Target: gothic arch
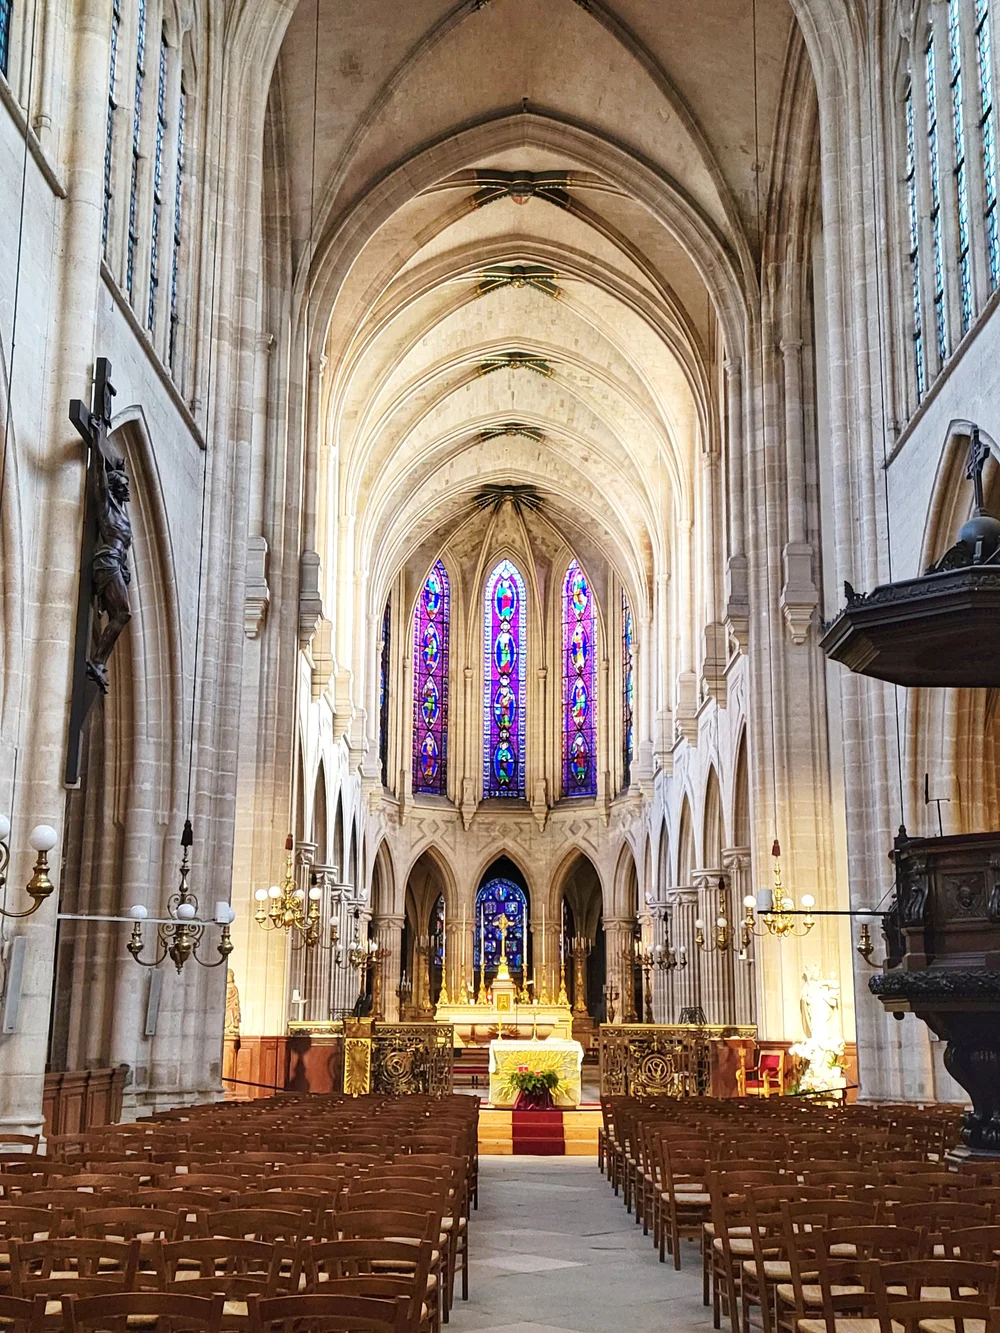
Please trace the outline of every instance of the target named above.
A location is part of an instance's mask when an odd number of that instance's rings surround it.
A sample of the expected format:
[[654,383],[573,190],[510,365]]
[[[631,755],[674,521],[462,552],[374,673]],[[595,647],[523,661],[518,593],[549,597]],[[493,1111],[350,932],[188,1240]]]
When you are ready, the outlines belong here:
[[634,851],[630,843],[626,840],[621,849],[616,866],[613,889],[613,898],[610,911],[606,911],[608,916],[633,919],[637,915],[639,904],[639,886],[638,871]]
[[512,850],[510,843],[506,842],[499,847],[483,855],[470,878],[473,897],[482,881],[483,877],[493,863],[503,858],[510,860],[525,880],[528,891],[529,903],[543,900],[535,895],[541,893],[526,868],[527,860],[520,851]]
[[714,765],[710,765],[707,778],[703,808],[703,831],[701,853],[701,867],[719,869],[722,863],[722,851],[726,843],[723,822],[723,812],[721,791],[717,772]]
[[404,885],[408,886],[412,875],[420,862],[425,859],[433,869],[439,878],[446,905],[449,910],[454,910],[457,904],[458,895],[456,878],[452,867],[443,851],[435,843],[430,843],[421,849],[411,862],[405,877]]
[[684,795],[680,813],[677,852],[677,865],[676,884],[683,887],[690,886],[696,855],[691,807],[688,796]]

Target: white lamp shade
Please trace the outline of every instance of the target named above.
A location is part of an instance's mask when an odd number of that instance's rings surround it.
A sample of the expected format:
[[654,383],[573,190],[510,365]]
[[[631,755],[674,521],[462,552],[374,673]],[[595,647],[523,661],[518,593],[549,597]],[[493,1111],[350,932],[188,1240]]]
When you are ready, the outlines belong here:
[[803,895],[801,901],[803,908],[810,909],[815,906],[815,898],[811,895]]
[[701,930],[704,928],[704,922],[701,918],[697,918],[695,922],[696,929]]
[[268,898],[277,899],[281,897],[281,891],[280,887],[276,885],[272,885],[267,891]]
[[228,902],[220,901],[215,904],[215,918],[216,923],[225,925],[230,923],[233,918],[232,910]]
[[181,902],[176,909],[176,915],[178,919],[185,920],[192,920],[196,915],[196,909],[193,903],[187,902]]
[[29,844],[35,851],[47,853],[55,847],[58,840],[57,831],[49,825],[39,824],[32,831],[29,838]]
[[322,895],[322,891],[318,886],[314,886],[309,889],[308,897],[312,901],[318,901]]
[[148,916],[148,910],[143,904],[135,904],[129,908],[129,916],[133,919],[138,921],[145,920]]
[[268,898],[268,890],[265,888],[259,888],[255,891],[254,896],[255,900],[259,902],[265,902]]
[[773,909],[774,903],[774,893],[769,887],[759,890],[756,901],[758,910],[762,912],[769,912]]
[[746,895],[743,900],[743,904],[745,908],[755,908],[757,905],[757,900],[751,895]]
[[7,841],[11,830],[11,824],[9,819],[5,814],[0,814],[0,841]]

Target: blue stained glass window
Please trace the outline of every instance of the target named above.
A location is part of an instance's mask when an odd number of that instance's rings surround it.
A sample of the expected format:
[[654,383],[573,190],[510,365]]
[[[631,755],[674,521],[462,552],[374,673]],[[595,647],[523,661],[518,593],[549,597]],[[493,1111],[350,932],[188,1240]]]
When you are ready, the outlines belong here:
[[496,974],[501,952],[501,929],[496,923],[502,915],[507,919],[506,953],[509,971],[523,975],[525,964],[525,936],[527,920],[527,899],[523,889],[511,879],[499,876],[490,879],[480,887],[476,897],[475,916],[474,965],[478,979],[485,946],[485,968],[488,981]]
[[426,578],[419,598],[414,618],[413,766],[412,771],[413,791],[422,793],[445,794],[447,777],[447,742],[449,673],[450,587],[444,564],[439,560]]
[[145,72],[146,12],[146,0],[139,0],[138,7],[135,86],[132,143],[126,285],[130,300],[133,295],[135,272],[135,261],[138,244],[137,224],[142,107],[142,100]]
[[575,559],[569,566],[563,587],[563,791],[565,795],[592,796],[596,794],[595,719],[595,656],[593,596],[586,575]]
[[179,324],[179,275],[182,240],[183,205],[183,192],[185,161],[186,93],[182,84],[178,108],[178,124],[176,150],[173,238],[171,270],[169,354],[169,362],[172,369],[176,369],[177,339]]
[[623,788],[630,786],[632,766],[634,759],[634,727],[635,671],[634,628],[632,613],[627,597],[623,591],[622,598],[623,695]]
[[153,201],[147,327],[152,330],[154,325],[158,282],[159,252],[159,238],[162,203],[163,156],[167,130],[166,109],[166,87],[168,68],[168,48],[165,38],[161,37],[157,99],[157,114],[153,182]]
[[526,647],[526,602],[524,581],[516,567],[505,559],[494,570],[487,581],[484,608],[484,732],[483,797],[525,797],[525,708],[527,656]]
[[430,933],[433,944],[433,965],[440,970],[444,964],[445,918],[445,905],[443,895],[437,898],[432,912],[430,924]]
[[910,250],[909,254],[911,269],[911,294],[913,325],[915,373],[918,404],[926,392],[926,364],[922,315],[921,282],[921,260],[917,195],[913,92],[912,85],[908,81],[905,98],[906,140],[906,184]]
[[391,655],[391,600],[386,604],[382,624],[380,651],[379,712],[379,754],[382,785],[388,787],[388,744],[389,722],[389,684]]
[[939,362],[943,365],[948,353],[945,302],[945,270],[940,181],[937,105],[937,82],[935,46],[932,33],[925,51],[925,85],[927,112],[927,137],[930,184],[930,216],[933,246],[934,304],[936,340]]
[[979,114],[985,198],[984,218],[987,236],[988,262],[991,290],[1000,285],[1000,240],[997,217],[997,173],[995,125],[994,119],[990,0],[975,0],[977,66],[979,87]]
[[958,266],[960,285],[961,328],[963,335],[969,327],[972,319],[972,289],[968,184],[968,174],[965,148],[963,84],[959,14],[960,0],[948,0],[948,31],[953,133],[955,164],[956,212],[958,227]]
[[8,73],[9,55],[9,45],[11,22],[13,6],[13,0],[0,0],[0,72],[6,77]]
[[109,86],[104,169],[104,198],[102,228],[102,245],[106,254],[108,237],[112,196],[112,175],[115,115],[117,108],[116,92],[117,76],[117,62],[121,20],[121,0],[115,0],[112,13],[112,22],[110,40],[110,55]]

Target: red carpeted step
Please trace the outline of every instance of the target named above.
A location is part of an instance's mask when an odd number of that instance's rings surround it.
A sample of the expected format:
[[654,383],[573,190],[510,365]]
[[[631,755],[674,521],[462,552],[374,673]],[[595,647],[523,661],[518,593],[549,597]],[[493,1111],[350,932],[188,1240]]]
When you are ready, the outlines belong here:
[[512,1150],[514,1155],[565,1155],[565,1144],[563,1130],[563,1116],[560,1110],[541,1111],[512,1111]]

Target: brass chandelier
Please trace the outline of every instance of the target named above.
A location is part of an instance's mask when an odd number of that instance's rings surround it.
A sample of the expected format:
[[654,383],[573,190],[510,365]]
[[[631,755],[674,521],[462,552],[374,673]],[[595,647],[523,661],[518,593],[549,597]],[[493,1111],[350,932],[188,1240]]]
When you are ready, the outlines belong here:
[[257,904],[253,918],[262,930],[292,932],[292,944],[294,948],[305,948],[311,950],[319,946],[325,949],[335,949],[339,941],[339,933],[336,923],[331,923],[328,943],[321,945],[321,909],[322,889],[314,883],[307,890],[296,883],[294,861],[294,839],[290,833],[285,842],[286,859],[284,876],[281,883],[267,888],[258,888],[253,895]]

